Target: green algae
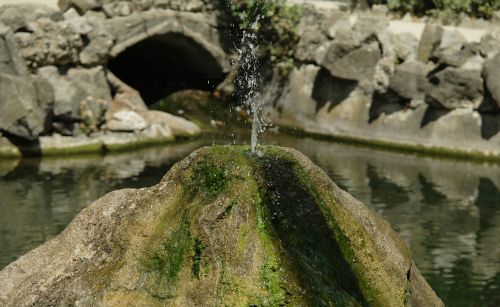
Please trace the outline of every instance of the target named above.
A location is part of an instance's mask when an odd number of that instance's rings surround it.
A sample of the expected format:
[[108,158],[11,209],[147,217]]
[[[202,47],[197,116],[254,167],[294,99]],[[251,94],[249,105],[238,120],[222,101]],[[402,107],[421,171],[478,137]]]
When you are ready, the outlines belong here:
[[132,305],[152,305],[197,306],[201,305],[232,306],[402,306],[409,301],[408,284],[396,284],[393,280],[385,279],[386,272],[369,237],[358,219],[348,212],[340,203],[338,192],[329,179],[318,175],[319,169],[299,154],[283,148],[260,146],[261,154],[251,154],[249,146],[217,146],[199,150],[173,167],[160,184],[152,188],[136,190],[116,198],[120,206],[114,208],[112,219],[117,219],[118,228],[109,230],[109,238],[98,238],[113,254],[109,263],[94,270],[82,280],[93,285],[92,302],[111,306],[130,301]]
[[[288,305],[331,306],[384,306],[388,302],[380,291],[379,284],[373,284],[370,278],[363,276],[366,262],[377,265],[379,259],[359,260],[367,254],[358,250],[366,247],[365,234],[361,226],[354,226],[349,235],[336,219],[346,218],[332,215],[322,192],[324,187],[315,185],[308,172],[288,153],[277,147],[260,147],[263,155],[251,154],[249,146],[216,146],[208,150],[210,154],[203,153],[193,161],[185,171],[183,184],[188,186],[176,206],[191,204],[172,216],[165,217],[156,231],[165,231],[166,224],[175,216],[183,216],[180,226],[165,239],[149,255],[144,263],[145,271],[149,277],[148,291],[154,298],[167,299],[175,297],[179,287],[191,287],[193,283],[179,280],[179,272],[188,270],[192,279],[203,282],[218,271],[220,284],[216,292],[216,299],[221,305],[248,306],[284,306]],[[230,251],[225,251],[216,262],[204,253],[213,253],[215,247],[210,244],[210,238],[193,236],[209,226],[200,226],[199,217],[204,207],[217,205],[223,199],[217,219],[230,221],[241,219],[238,209],[255,210],[254,220],[243,223],[236,229],[233,256]],[[237,272],[238,263],[247,261],[245,257],[252,245],[257,246],[255,257],[260,268],[257,276],[240,276]],[[219,235],[228,236],[231,229],[227,228]],[[356,243],[352,241],[352,230],[355,234]],[[407,300],[407,291],[401,305]],[[348,219],[339,222],[349,223]],[[222,266],[222,273],[218,270]]]
[[200,269],[203,251],[204,251],[205,247],[203,243],[200,239],[195,239],[194,242],[193,250],[192,265],[192,277],[195,278],[200,278]]
[[174,286],[177,281],[177,276],[184,266],[188,255],[192,240],[188,223],[184,221],[180,225],[180,227],[176,230],[149,255],[143,262],[144,270],[150,277],[150,283],[147,284],[148,291],[153,297],[162,298],[167,298],[171,296],[174,290]]
[[[286,169],[293,169],[297,179],[310,194],[320,210],[322,215],[326,220],[328,227],[333,231],[333,235],[347,264],[356,276],[359,289],[366,301],[363,305],[367,304],[371,306],[403,306],[408,299],[407,284],[388,287],[388,273],[382,270],[382,261],[374,250],[374,246],[368,244],[368,235],[361,225],[351,217],[347,216],[341,206],[336,199],[328,198],[328,187],[321,184],[315,174],[303,168],[292,155],[283,152],[275,148],[265,152],[269,155],[275,155],[291,164]],[[399,250],[404,253],[406,252],[406,256],[411,260],[411,256],[404,246]],[[393,236],[391,237],[398,243],[398,239]],[[394,232],[389,232],[390,237]]]
[[282,157],[262,158],[263,173],[268,189],[265,202],[270,214],[270,219],[287,254],[297,271],[297,275],[304,288],[308,303],[313,306],[319,305],[348,306],[367,305],[358,285],[358,281],[335,238],[337,233],[332,233],[329,227],[313,197],[303,185],[295,172],[293,163]]
[[223,191],[227,184],[226,171],[214,165],[210,164],[202,164],[195,169],[192,180],[197,187],[199,189],[208,196],[216,196]]

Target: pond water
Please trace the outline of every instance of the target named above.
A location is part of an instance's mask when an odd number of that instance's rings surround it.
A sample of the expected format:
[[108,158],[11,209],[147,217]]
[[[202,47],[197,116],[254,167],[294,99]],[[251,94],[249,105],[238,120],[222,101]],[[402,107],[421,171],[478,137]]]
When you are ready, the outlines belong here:
[[[471,163],[463,161],[443,160],[376,150],[338,143],[274,134],[263,136],[263,143],[293,147],[304,153],[327,172],[337,184],[386,218],[411,249],[415,262],[440,297],[450,306],[500,306],[500,165]],[[207,135],[199,139],[169,146],[146,149],[129,153],[104,156],[71,157],[62,159],[24,159],[20,161],[0,161],[0,268],[61,232],[73,218],[77,214],[90,203],[110,191],[115,189],[144,187],[156,184],[175,162],[185,157],[192,151],[204,145],[242,143],[250,139],[245,135],[223,137]]]

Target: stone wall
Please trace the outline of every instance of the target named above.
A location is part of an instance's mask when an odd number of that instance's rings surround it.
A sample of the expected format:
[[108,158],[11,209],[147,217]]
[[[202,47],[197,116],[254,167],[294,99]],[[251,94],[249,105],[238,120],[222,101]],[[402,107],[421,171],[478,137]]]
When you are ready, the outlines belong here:
[[290,74],[282,91],[267,91],[269,101],[275,102],[268,109],[275,124],[316,134],[351,140],[394,146],[408,146],[421,150],[500,156],[500,54],[500,32],[496,26],[489,24],[481,29],[446,26],[409,20],[391,20],[385,11],[354,13],[341,11],[336,5],[329,8],[306,5],[302,9],[303,18],[299,28],[300,40],[294,55],[297,64]]
[[171,34],[177,35],[203,51],[194,55],[203,54],[211,59],[189,59],[195,61],[211,61],[221,74],[229,72],[229,63],[219,29],[220,17],[215,7],[207,1],[196,0],[188,1],[166,0],[102,1],[90,0],[59,0],[61,11],[42,5],[31,4],[9,5],[1,6],[0,15],[0,132],[15,140],[34,142],[46,136],[58,135],[74,137],[93,137],[100,133],[124,132],[168,139],[178,135],[191,135],[199,133],[200,129],[194,125],[174,116],[155,113],[148,110],[138,92],[123,82],[109,71],[107,63],[130,47],[152,37]]
[[[378,6],[371,12],[347,12],[346,6],[313,1],[302,5],[302,20],[299,27],[300,40],[294,53],[295,65],[284,85],[277,80],[271,80],[263,92],[270,116],[276,125],[321,135],[398,147],[402,146],[425,150],[500,156],[500,105],[499,68],[500,31],[492,24],[483,22],[480,29],[445,26],[405,19],[396,21]],[[149,111],[139,92],[145,93],[140,83],[152,84],[145,74],[128,69],[126,61],[113,62],[131,50],[140,50],[148,40],[162,44],[166,52],[174,50],[190,65],[169,69],[165,66],[149,79],[180,78],[181,74],[200,76],[206,71],[217,75],[212,79],[218,81],[230,72],[231,42],[227,32],[228,28],[218,1],[138,0],[130,1],[60,0],[61,12],[42,5],[3,6],[0,15],[0,132],[9,137],[42,144],[54,144],[53,140],[44,140],[46,136],[91,137],[113,132],[144,136],[172,139],[176,135],[191,135],[199,133],[199,128],[178,118]],[[155,58],[161,58],[161,51],[154,54],[146,48],[144,58],[150,58],[148,65],[155,65]],[[115,66],[125,67],[130,76],[116,76],[109,70]],[[139,82],[131,87],[129,77]],[[136,53],[130,53],[125,60],[136,57]]]

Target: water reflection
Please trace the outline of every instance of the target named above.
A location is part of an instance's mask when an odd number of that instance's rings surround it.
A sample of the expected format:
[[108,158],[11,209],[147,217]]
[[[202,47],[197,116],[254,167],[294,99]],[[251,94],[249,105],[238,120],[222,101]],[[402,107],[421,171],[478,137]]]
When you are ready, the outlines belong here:
[[[293,147],[307,155],[322,168],[343,188],[388,219],[410,248],[416,263],[439,295],[449,306],[500,306],[500,165],[467,163],[462,161],[443,160],[392,153],[309,139],[301,139],[280,135],[269,135],[264,138],[265,143]],[[160,148],[155,148],[124,154],[101,157],[12,161],[0,163],[0,268],[60,232],[77,213],[88,204],[111,190],[128,187],[141,187],[155,185],[175,161],[182,158],[198,147],[215,143],[241,143],[247,136],[223,138],[205,137],[197,141]]]

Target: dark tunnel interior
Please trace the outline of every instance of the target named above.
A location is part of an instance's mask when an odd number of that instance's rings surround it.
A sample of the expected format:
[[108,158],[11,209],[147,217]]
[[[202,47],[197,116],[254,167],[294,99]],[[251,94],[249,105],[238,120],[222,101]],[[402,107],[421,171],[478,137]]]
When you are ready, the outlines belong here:
[[120,79],[140,92],[146,104],[150,105],[174,92],[189,89],[212,91],[224,80],[225,74],[217,61],[204,47],[185,35],[172,33],[150,37],[130,47],[109,62],[108,67]]

